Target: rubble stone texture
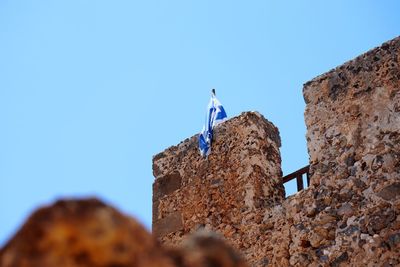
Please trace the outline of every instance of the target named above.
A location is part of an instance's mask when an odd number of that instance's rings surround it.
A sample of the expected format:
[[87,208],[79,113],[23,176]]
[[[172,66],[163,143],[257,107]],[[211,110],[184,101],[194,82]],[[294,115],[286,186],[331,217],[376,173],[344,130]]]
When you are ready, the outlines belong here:
[[197,136],[188,139],[176,146],[170,148],[155,156],[153,160],[153,168],[156,179],[154,183],[153,233],[162,240],[177,244],[186,234],[202,228],[220,233],[245,254],[252,254],[256,244],[254,236],[260,236],[257,229],[252,229],[262,221],[265,208],[273,206],[284,199],[284,190],[281,180],[281,161],[279,153],[280,140],[277,128],[256,112],[248,112],[225,122],[217,127],[214,132],[216,137],[212,147],[212,154],[207,158],[203,158],[199,155]]
[[207,267],[211,266],[220,267],[243,267],[247,266],[241,257],[219,237],[209,233],[199,233],[190,238],[180,247],[175,249],[160,246],[152,236],[137,221],[122,214],[115,209],[95,199],[86,199],[84,200],[65,200],[57,201],[54,205],[37,210],[11,240],[0,251],[0,267],[7,267]]
[[282,188],[279,149],[280,143],[277,129],[257,113],[245,113],[219,126],[209,159],[201,159],[197,150],[197,139],[193,137],[155,156],[153,160],[153,171],[156,178],[153,190],[153,232],[165,244],[179,244],[186,234],[201,228],[211,229],[221,234],[235,247],[240,250],[252,266],[400,266],[400,36],[305,84],[303,91],[306,104],[305,119],[307,127],[307,142],[310,158],[311,186],[284,200]]
[[197,135],[178,144],[153,157],[153,172],[156,179],[153,185],[153,233],[161,242],[169,244],[180,244],[186,235],[201,229],[214,231],[222,235],[249,260],[257,258],[258,263],[267,264],[269,260],[264,251],[264,246],[270,236],[263,234],[274,226],[264,222],[269,215],[264,213],[268,209],[273,209],[284,200],[284,190],[282,182],[281,161],[279,150],[280,140],[278,129],[257,112],[246,112],[217,126],[214,132],[215,136],[212,146],[212,152],[208,158],[202,158],[199,153]]

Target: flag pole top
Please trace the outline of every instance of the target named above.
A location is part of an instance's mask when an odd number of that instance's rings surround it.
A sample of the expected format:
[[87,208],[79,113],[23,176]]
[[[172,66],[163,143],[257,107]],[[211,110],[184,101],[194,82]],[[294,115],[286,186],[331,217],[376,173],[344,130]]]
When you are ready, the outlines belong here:
[[211,91],[214,96],[216,95],[215,90],[216,89],[212,89]]

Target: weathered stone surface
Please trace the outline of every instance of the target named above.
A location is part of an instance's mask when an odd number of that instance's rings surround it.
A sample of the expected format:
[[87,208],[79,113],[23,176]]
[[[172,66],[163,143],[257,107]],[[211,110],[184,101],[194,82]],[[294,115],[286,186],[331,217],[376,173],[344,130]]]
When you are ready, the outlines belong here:
[[400,38],[388,42],[305,84],[303,91],[307,104],[305,114],[307,129],[308,148],[310,156],[311,170],[313,174],[312,183],[316,185],[329,183],[329,179],[347,178],[352,171],[357,178],[374,173],[382,179],[389,179],[397,176],[400,171],[399,159],[400,133],[400,117],[398,107],[400,103],[400,64],[399,60]]
[[242,257],[233,250],[225,241],[211,233],[199,233],[189,237],[181,247],[177,248],[161,247],[151,235],[139,224],[135,220],[123,215],[113,208],[95,199],[88,199],[84,200],[68,200],[58,201],[54,205],[40,209],[32,215],[17,234],[0,251],[0,267],[124,267],[223,267],[247,267]]
[[153,234],[156,236],[163,236],[172,233],[176,232],[183,229],[182,217],[181,212],[177,211],[177,212],[172,213],[165,217],[165,218],[158,220],[157,221],[153,226]]
[[[197,135],[179,144],[168,149],[153,158],[153,166],[156,177],[155,184],[158,184],[160,179],[171,173],[178,173],[181,178],[181,187],[168,195],[161,193],[160,187],[154,185],[154,207],[153,214],[158,214],[153,219],[153,233],[163,242],[174,244],[180,243],[184,235],[202,228],[218,232],[226,238],[246,255],[254,255],[255,236],[265,239],[260,235],[261,228],[265,229],[265,223],[264,212],[266,208],[272,207],[284,200],[284,190],[281,179],[282,174],[280,166],[281,162],[279,151],[280,139],[278,129],[256,112],[246,112],[219,125],[215,130],[215,139],[212,145],[212,152],[208,159],[201,158],[198,148]],[[159,227],[169,224],[171,214],[181,212],[183,225],[182,229],[176,228],[175,232],[165,231]]]
[[182,179],[179,173],[179,172],[176,171],[161,177],[154,182],[153,187],[153,192],[155,192],[156,193],[152,196],[156,199],[160,199],[159,198],[170,194],[181,187]]
[[[210,160],[205,162],[198,156],[196,138],[191,138],[153,158],[154,172],[158,178],[174,170],[181,173],[182,187],[169,196],[157,199],[158,220],[177,210],[181,210],[184,218],[184,230],[160,237],[161,242],[178,244],[186,234],[198,228],[212,229],[224,236],[237,248],[241,250],[249,262],[255,266],[400,266],[400,199],[399,195],[400,173],[400,38],[396,38],[305,84],[303,89],[306,106],[305,116],[312,186],[284,200],[279,190],[280,164],[278,131],[256,131],[258,138],[240,145],[243,130],[259,128],[256,117],[243,115],[241,120],[222,127],[218,133]],[[240,130],[233,128],[231,124],[246,125]],[[257,161],[251,160],[254,155],[258,156]],[[254,161],[263,163],[254,165]],[[247,131],[251,137],[252,131]]]
[[392,184],[387,186],[382,189],[378,194],[380,197],[388,201],[395,200],[400,197],[400,183],[394,183]]
[[[316,215],[327,210],[336,215],[337,220],[322,226],[327,231],[334,231],[333,242],[329,242],[329,235],[324,236],[321,231],[315,231],[321,227],[321,221],[307,222],[301,213],[293,216],[299,217],[301,222],[313,232],[311,243],[318,243],[315,234],[320,237],[323,246],[321,256],[314,258],[314,262],[325,262],[335,266],[358,266],[397,265],[400,254],[388,245],[400,228],[399,218],[400,162],[400,115],[398,107],[400,102],[400,38],[396,38],[305,84],[303,91],[307,105],[305,113],[312,186],[308,190],[305,202],[316,203],[317,209]],[[294,248],[291,258],[301,252]],[[314,254],[312,249],[309,254]]]

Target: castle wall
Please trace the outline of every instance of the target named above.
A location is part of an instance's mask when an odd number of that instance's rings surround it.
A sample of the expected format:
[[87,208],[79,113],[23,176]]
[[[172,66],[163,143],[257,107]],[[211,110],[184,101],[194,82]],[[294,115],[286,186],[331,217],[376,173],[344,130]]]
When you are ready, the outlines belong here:
[[[287,201],[290,206],[302,203],[303,209],[290,215],[294,220],[290,238],[292,242],[290,246],[290,264],[299,266],[303,260],[314,264],[318,263],[335,265],[370,266],[399,266],[400,220],[400,63],[400,38],[396,38],[305,84],[303,91],[306,104],[305,119],[307,127],[307,140],[311,169],[311,188]],[[301,239],[296,246],[296,239]]]
[[[154,186],[154,209],[153,230],[163,243],[179,243],[184,235],[202,226],[220,233],[239,249],[253,266],[400,266],[400,38],[398,37],[320,76],[305,84],[303,91],[306,104],[305,119],[307,127],[307,142],[310,159],[311,183],[310,187],[284,200],[280,177],[279,138],[275,138],[277,131],[255,129],[273,129],[251,118],[257,113],[249,113],[222,124],[217,136],[213,153],[208,162],[199,158],[195,137],[165,151],[155,157],[153,167],[156,180]],[[250,142],[244,141],[238,136],[248,136]],[[164,190],[162,184],[169,179],[179,182],[165,182]],[[243,125],[235,129],[234,125]]]
[[246,112],[219,125],[215,131],[215,139],[212,145],[212,152],[207,159],[200,157],[196,136],[166,150],[153,158],[153,169],[156,179],[153,186],[153,233],[163,242],[178,244],[186,234],[202,228],[218,232],[227,238],[229,242],[245,254],[252,255],[256,243],[263,238],[259,231],[259,226],[263,219],[265,209],[281,202],[284,198],[284,190],[281,180],[280,138],[277,128],[256,112]]
[[376,183],[383,185],[382,180],[389,181],[399,175],[399,167],[395,165],[399,162],[400,134],[400,52],[400,38],[396,39],[368,52],[325,74],[320,76],[305,84],[303,92],[306,103],[305,119],[307,127],[308,150],[310,155],[311,170],[313,174],[313,184],[317,185],[322,184],[336,187],[341,180],[350,176],[355,177],[365,182],[376,179]]

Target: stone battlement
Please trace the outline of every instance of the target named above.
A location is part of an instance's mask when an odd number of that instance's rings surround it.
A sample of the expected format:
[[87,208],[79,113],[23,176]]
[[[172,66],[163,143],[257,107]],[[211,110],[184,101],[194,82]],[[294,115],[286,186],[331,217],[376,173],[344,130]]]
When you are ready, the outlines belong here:
[[245,235],[245,231],[237,231],[243,223],[251,223],[258,212],[281,202],[284,198],[284,190],[281,180],[282,175],[280,166],[281,162],[279,151],[280,139],[277,128],[256,112],[246,112],[219,125],[215,131],[215,140],[213,144],[213,153],[206,159],[201,157],[199,153],[196,136],[166,150],[153,158],[153,168],[155,177],[153,201],[153,232],[159,237],[180,242],[181,237],[192,230],[203,227],[207,229],[218,230],[228,235],[233,233]]

